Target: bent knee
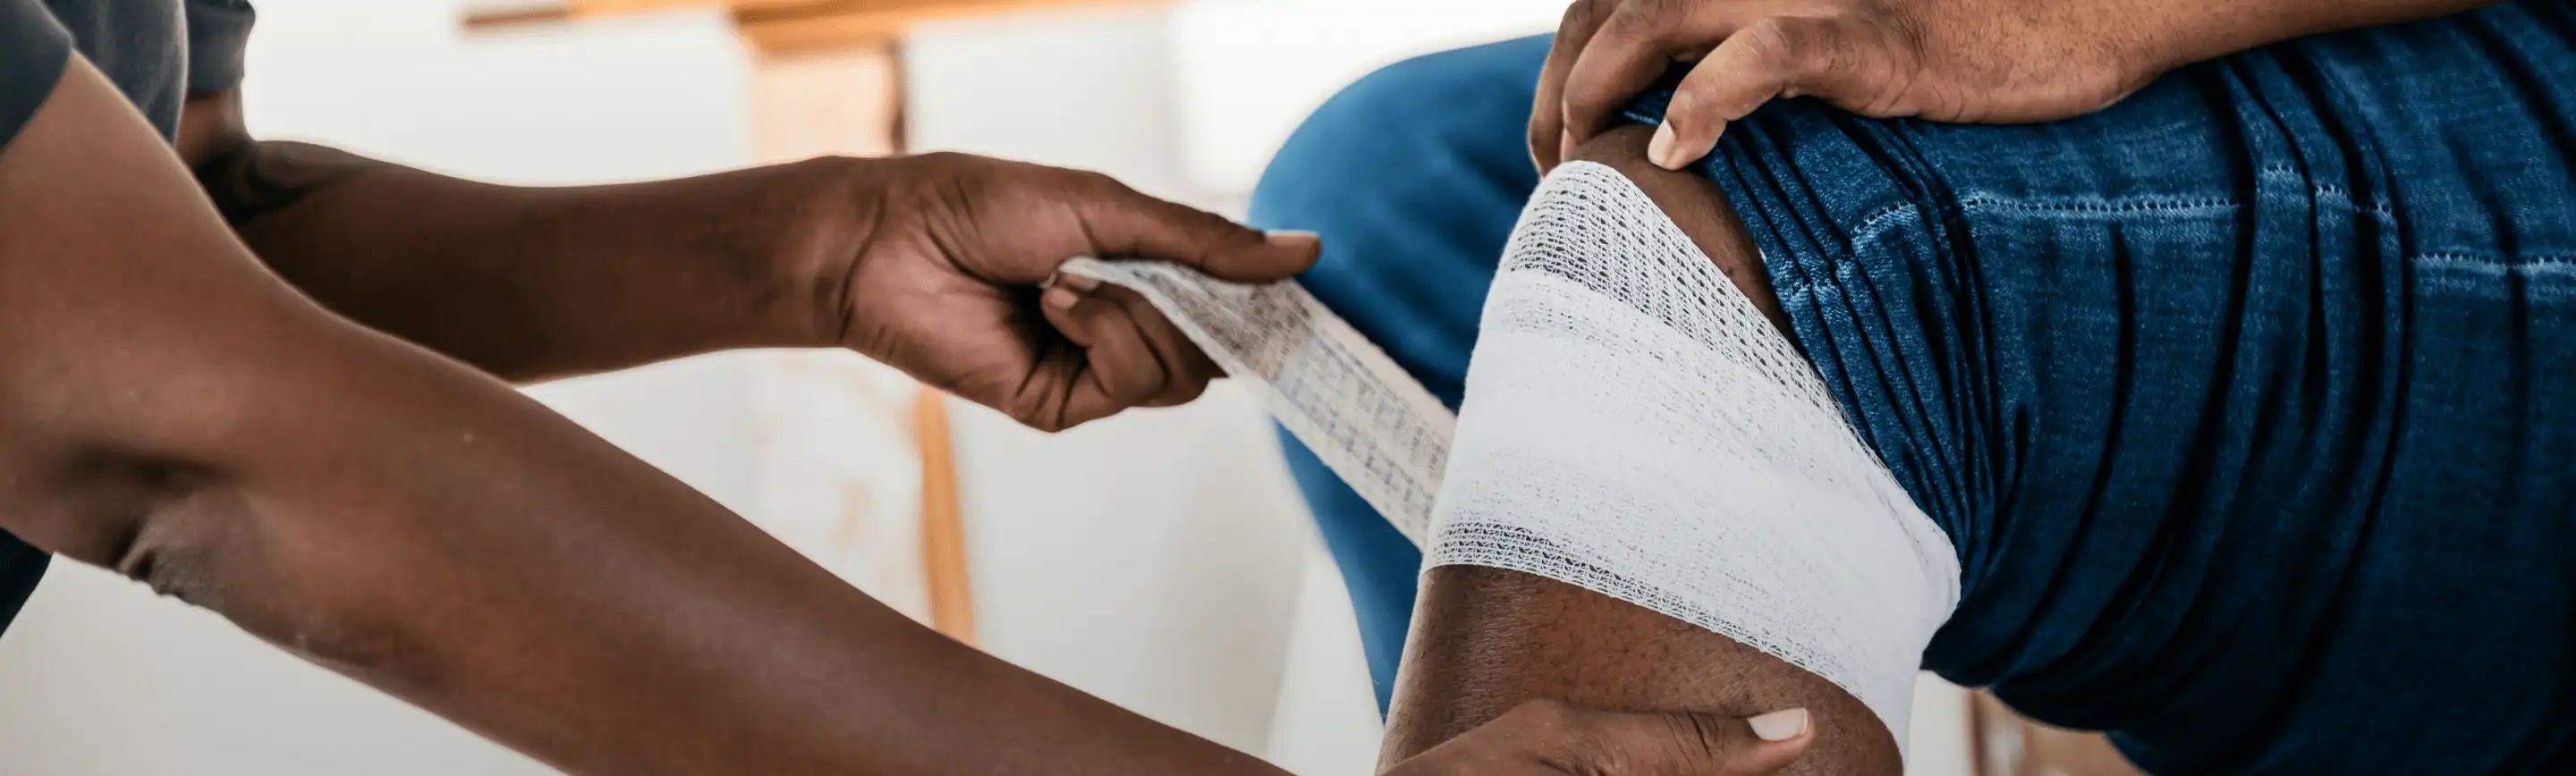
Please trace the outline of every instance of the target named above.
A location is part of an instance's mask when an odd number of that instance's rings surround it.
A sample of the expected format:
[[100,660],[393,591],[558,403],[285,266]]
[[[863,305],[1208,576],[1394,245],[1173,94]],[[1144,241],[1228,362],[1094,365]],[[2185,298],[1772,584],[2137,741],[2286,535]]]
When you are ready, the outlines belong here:
[[1578,146],[1568,157],[1568,161],[1588,161],[1611,167],[1633,182],[1701,249],[1752,303],[1786,335],[1790,330],[1757,249],[1739,218],[1715,184],[1698,172],[1666,170],[1651,163],[1645,153],[1654,128],[1644,125],[1625,125],[1605,132]]

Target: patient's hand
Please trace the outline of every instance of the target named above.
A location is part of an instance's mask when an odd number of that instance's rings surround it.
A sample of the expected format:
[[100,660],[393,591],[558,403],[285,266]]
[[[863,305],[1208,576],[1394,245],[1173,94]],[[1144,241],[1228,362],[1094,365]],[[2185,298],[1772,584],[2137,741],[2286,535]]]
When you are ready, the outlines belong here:
[[1678,62],[1696,62],[1671,101],[1653,159],[1674,169],[1707,155],[1725,126],[1775,97],[1814,96],[1856,113],[1881,117],[1913,116],[1948,121],[2009,123],[2059,119],[2090,113],[2114,103],[2178,62],[2164,56],[2159,21],[2182,15],[2184,2],[2149,3],[2145,14],[2123,2],[2026,3],[2019,0],[1780,0],[1768,3],[1715,0],[1582,0],[1569,7],[1543,74],[1530,128],[1533,151],[1543,168],[1616,121],[1618,109]]
[[2002,0],[1575,0],[1567,11],[1540,81],[1529,132],[1531,148],[1541,169],[1550,169],[1576,146],[1615,123],[1618,109],[1678,62],[1695,63],[1670,103],[1655,162],[1676,169],[1708,154],[1725,126],[1774,98],[1812,96],[1863,115],[1983,123],[2020,123],[2070,118],[2105,108],[2178,66],[2301,36],[2427,18],[2499,2],[2495,0],[2086,0],[2050,2]]
[[1489,723],[1394,766],[1384,776],[1740,776],[1763,776],[1778,772],[1805,752],[1813,738],[1805,709],[1782,710],[1747,719],[1687,712],[1627,713],[1596,711],[1543,700],[1527,702]]
[[[1863,702],[1815,674],[1748,646],[1645,608],[1546,578],[1478,566],[1442,566],[1426,573],[1390,719],[1381,763],[1396,766],[1445,744],[1490,735],[1483,726],[1517,724],[1510,715],[1531,701],[1551,701],[1583,708],[1695,712],[1731,719],[1801,707],[1812,714],[1810,748],[1782,773],[1897,774],[1902,769],[1895,738]],[[1631,126],[1605,133],[1578,150],[1573,158],[1604,163],[1626,174],[1700,246],[1757,306],[1778,319],[1776,301],[1740,223],[1705,178],[1661,170],[1643,161],[1646,128]],[[1659,745],[1615,737],[1599,744],[1638,757],[1657,757]],[[1680,773],[1737,773],[1732,770],[1676,770]]]
[[[1653,722],[1627,721],[1621,734],[1591,738],[1570,751],[1538,748],[1503,753],[1499,761],[1527,763],[1531,757],[1570,753],[1565,759],[1541,760],[1569,773],[1701,774],[1726,773],[1847,774],[1900,774],[1902,769],[1894,738],[1862,702],[1822,678],[1748,646],[1634,605],[1542,577],[1484,567],[1442,566],[1427,572],[1381,756],[1381,765],[1406,776],[1457,773],[1554,773],[1547,770],[1403,770],[1413,757],[1438,755],[1450,744],[1485,748],[1478,740],[1542,726],[1514,715],[1555,716],[1565,705],[1526,706],[1535,700],[1593,708],[1696,712],[1694,719],[1749,717],[1776,710],[1805,709],[1810,714],[1808,751],[1775,762],[1767,755],[1725,768],[1636,770],[1633,763],[1670,763],[1680,743],[1638,730],[1656,725],[1677,729],[1665,714]],[[1581,771],[1586,762],[1614,762],[1628,770]]]

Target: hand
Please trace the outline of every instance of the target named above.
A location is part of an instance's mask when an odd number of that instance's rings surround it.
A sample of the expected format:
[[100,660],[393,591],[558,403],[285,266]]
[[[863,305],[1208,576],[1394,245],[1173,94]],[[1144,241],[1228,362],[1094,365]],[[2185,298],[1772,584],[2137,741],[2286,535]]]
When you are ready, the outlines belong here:
[[1678,62],[1693,62],[1648,150],[1650,161],[1675,170],[1707,156],[1726,127],[1776,97],[1814,96],[1861,115],[1991,123],[2035,122],[2079,116],[2114,104],[2181,60],[2156,53],[2160,17],[2178,15],[2176,4],[2036,3],[2019,0],[1577,0],[1568,8],[1540,80],[1528,137],[1540,168],[1551,169],[1578,144],[1612,125],[1621,107]]
[[1814,740],[1806,711],[1790,710],[1741,719],[1690,712],[1622,713],[1579,709],[1549,700],[1522,704],[1498,718],[1384,771],[1384,776],[1761,776],[1779,771],[1800,757]]
[[1137,257],[1175,261],[1228,281],[1265,282],[1285,279],[1313,263],[1319,240],[1306,233],[1263,234],[1210,213],[1143,195],[1103,175],[957,154],[935,154],[879,160],[837,160],[858,165],[856,203],[830,215],[860,214],[859,228],[826,232],[824,253],[848,265],[837,288],[840,343],[960,397],[991,407],[1040,430],[1061,430],[1138,406],[1170,406],[1194,400],[1221,371],[1143,299],[1130,290],[1054,273],[1059,264],[1076,256]]

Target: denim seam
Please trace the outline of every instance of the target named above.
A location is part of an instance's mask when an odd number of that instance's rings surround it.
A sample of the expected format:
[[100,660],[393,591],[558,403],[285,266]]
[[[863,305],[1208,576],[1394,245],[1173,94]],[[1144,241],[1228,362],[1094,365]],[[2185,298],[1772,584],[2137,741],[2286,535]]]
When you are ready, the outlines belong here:
[[2035,201],[2005,198],[1988,195],[1969,195],[1959,199],[1959,207],[1966,212],[1997,210],[2037,213],[2078,213],[2095,214],[2217,212],[2233,211],[2242,207],[2241,202],[2228,198],[2178,198],[2096,203],[2068,201]]
[[1851,233],[1850,242],[1856,248],[1869,241],[1873,240],[1891,226],[1888,221],[1902,217],[1912,217],[1915,222],[1920,222],[1920,208],[1912,203],[1899,203],[1883,207],[1863,218]]
[[2522,269],[2545,268],[2553,270],[2565,268],[2576,268],[2576,255],[2557,255],[2523,256],[2507,258],[2474,252],[2447,251],[2420,253],[2410,257],[2410,263],[2422,265],[2489,267],[2507,269]]

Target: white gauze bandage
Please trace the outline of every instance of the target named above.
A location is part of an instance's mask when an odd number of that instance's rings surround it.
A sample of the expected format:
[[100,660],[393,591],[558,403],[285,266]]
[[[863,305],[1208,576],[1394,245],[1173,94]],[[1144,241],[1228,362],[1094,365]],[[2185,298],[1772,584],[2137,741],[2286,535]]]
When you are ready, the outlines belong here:
[[1420,385],[1292,282],[1260,287],[1223,283],[1165,263],[1076,261],[1064,269],[1139,290],[1230,374],[1260,392],[1285,427],[1426,552],[1427,565],[1464,564],[1508,569],[1555,579],[1650,609],[1746,644],[1831,681],[1874,710],[1902,746],[1921,652],[1956,604],[1959,574],[1953,547],[1850,428],[1813,369],[1703,252],[1632,182],[1605,165],[1574,161],[1544,180],[1514,231],[1486,304],[1463,409],[1455,421]]

